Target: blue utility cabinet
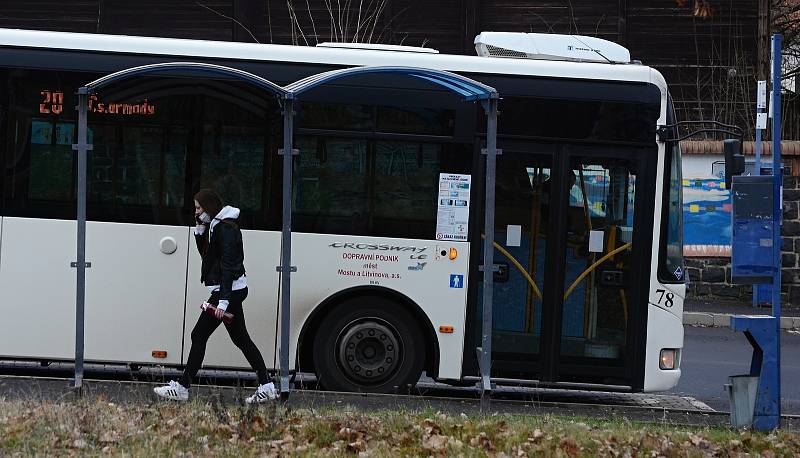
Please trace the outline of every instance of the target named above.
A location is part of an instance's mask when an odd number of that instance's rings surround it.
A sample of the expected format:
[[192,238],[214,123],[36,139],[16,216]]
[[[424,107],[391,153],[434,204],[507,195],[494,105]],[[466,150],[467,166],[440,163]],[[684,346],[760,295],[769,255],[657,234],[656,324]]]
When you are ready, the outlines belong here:
[[774,270],[773,263],[773,228],[776,223],[773,219],[773,176],[733,176],[731,189],[732,199],[732,283],[751,284],[772,283]]

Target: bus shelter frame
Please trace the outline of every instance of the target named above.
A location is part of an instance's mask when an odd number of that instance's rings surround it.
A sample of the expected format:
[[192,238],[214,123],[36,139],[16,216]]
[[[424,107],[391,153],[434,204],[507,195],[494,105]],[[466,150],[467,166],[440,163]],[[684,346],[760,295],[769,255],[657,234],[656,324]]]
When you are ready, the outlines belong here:
[[105,87],[127,79],[151,74],[212,75],[245,82],[276,97],[282,107],[284,143],[278,153],[283,159],[281,262],[276,268],[280,275],[280,334],[279,357],[281,398],[287,400],[290,392],[289,363],[290,301],[291,273],[298,269],[291,263],[291,216],[292,158],[300,152],[293,147],[294,120],[294,103],[307,92],[340,79],[367,74],[394,74],[422,80],[443,88],[467,101],[480,101],[487,119],[486,147],[483,151],[486,157],[484,230],[485,234],[483,264],[479,267],[483,273],[483,304],[481,345],[476,348],[481,376],[479,384],[482,401],[488,402],[491,389],[491,361],[493,274],[498,269],[493,260],[496,158],[499,153],[496,141],[499,94],[494,88],[466,77],[446,71],[417,67],[366,66],[340,69],[312,75],[285,86],[281,86],[254,74],[242,70],[214,64],[191,62],[168,62],[128,68],[91,81],[78,89],[78,139],[73,148],[77,153],[77,228],[76,261],[70,265],[77,269],[76,290],[75,369],[73,387],[81,392],[84,375],[85,289],[85,269],[91,267],[85,256],[86,232],[87,154],[93,147],[88,141],[88,104],[90,96]]

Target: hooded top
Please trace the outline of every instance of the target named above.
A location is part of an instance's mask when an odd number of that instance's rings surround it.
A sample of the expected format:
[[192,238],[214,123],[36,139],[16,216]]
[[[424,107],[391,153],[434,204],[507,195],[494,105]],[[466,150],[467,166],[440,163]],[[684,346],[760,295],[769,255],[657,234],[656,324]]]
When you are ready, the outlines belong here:
[[225,206],[214,218],[209,225],[208,236],[205,235],[206,230],[205,225],[195,228],[195,235],[197,246],[202,258],[201,281],[206,285],[210,292],[219,291],[220,302],[229,300],[231,291],[243,289],[247,286],[245,271],[243,263],[244,257],[241,231],[237,225],[240,211],[237,207]]

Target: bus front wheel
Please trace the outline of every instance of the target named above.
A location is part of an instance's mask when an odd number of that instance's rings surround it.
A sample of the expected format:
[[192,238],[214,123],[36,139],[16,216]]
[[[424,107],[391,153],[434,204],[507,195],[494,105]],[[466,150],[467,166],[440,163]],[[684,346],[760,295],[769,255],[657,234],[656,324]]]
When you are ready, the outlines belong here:
[[329,390],[386,393],[406,392],[409,386],[415,385],[420,378],[425,359],[424,339],[418,326],[411,315],[397,303],[378,297],[349,299],[334,309],[323,321],[314,340],[314,364],[317,378],[322,387]]

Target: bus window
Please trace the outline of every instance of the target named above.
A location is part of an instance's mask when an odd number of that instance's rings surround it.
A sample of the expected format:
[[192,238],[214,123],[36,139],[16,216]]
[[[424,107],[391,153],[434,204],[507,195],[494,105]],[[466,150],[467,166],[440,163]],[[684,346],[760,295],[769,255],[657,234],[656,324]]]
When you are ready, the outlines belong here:
[[41,119],[33,119],[31,123],[30,150],[30,163],[31,177],[29,181],[28,195],[30,199],[37,200],[68,201],[74,196],[72,192],[73,186],[72,159],[74,154],[72,150],[73,128],[73,123],[57,122]]
[[665,202],[662,218],[665,218],[662,253],[662,267],[666,272],[659,277],[662,281],[681,284],[684,280],[683,257],[683,231],[682,198],[682,181],[681,158],[679,143],[675,142],[667,146],[666,151],[667,166],[669,170],[669,177],[665,184],[669,188],[664,191],[667,198]]
[[366,178],[367,166],[367,141],[358,139],[338,139],[310,137],[299,137],[296,144],[301,153],[295,164],[295,179],[293,179],[293,210],[297,216],[295,227],[297,231],[356,235],[364,234],[366,230],[367,200]]
[[163,177],[163,189],[161,205],[168,208],[175,208],[180,207],[184,204],[186,164],[189,141],[189,128],[178,126],[170,126],[166,140],[167,143],[164,154]]
[[357,131],[371,131],[375,128],[374,107],[365,105],[343,104],[333,104],[317,102],[303,102],[297,116],[296,126],[300,128]]
[[263,127],[258,127],[204,124],[201,162],[201,172],[200,187],[214,189],[225,202],[245,210],[257,211],[261,207],[264,178],[265,137]]
[[163,128],[157,127],[124,126],[122,130],[122,146],[116,159],[117,176],[116,193],[115,199],[119,204],[157,207],[159,202],[160,185],[161,156],[163,144]]
[[431,237],[437,210],[438,178],[442,145],[404,142],[375,142],[375,169],[373,191],[373,227],[382,226],[381,233],[385,233],[399,222],[407,226],[405,236],[424,238]]
[[452,136],[455,124],[455,110],[445,110],[438,108],[401,107],[378,106],[377,111],[377,130],[381,132],[402,133],[421,135],[433,135]]

